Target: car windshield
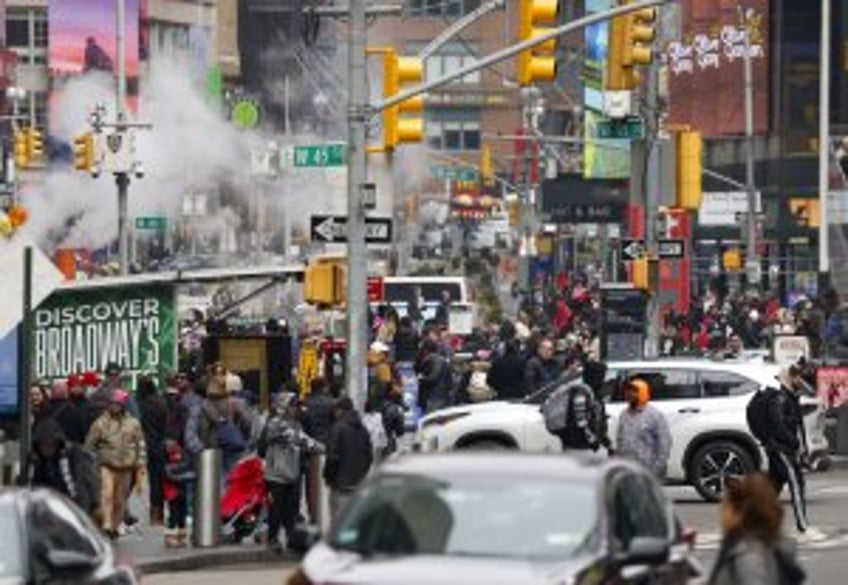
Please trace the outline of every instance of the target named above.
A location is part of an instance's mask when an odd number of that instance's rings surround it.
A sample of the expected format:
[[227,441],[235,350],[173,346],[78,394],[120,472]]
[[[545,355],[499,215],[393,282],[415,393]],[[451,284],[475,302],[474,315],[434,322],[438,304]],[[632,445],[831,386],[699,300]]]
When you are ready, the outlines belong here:
[[18,523],[13,520],[18,516],[14,499],[11,495],[2,495],[0,499],[0,516],[3,520],[0,524],[0,562],[0,579],[23,576],[22,562],[24,556],[21,552],[20,528]]
[[567,371],[554,381],[546,385],[523,399],[523,403],[530,404],[541,405],[553,391],[567,384],[570,384],[581,380],[581,371]]
[[448,481],[437,481],[421,476],[399,475],[384,476],[363,490],[335,530],[330,542],[335,548],[354,551],[364,556],[444,555],[449,556],[509,557],[539,560],[562,560],[593,549],[596,545],[598,517],[595,490],[590,482],[549,478],[473,475],[454,476]]

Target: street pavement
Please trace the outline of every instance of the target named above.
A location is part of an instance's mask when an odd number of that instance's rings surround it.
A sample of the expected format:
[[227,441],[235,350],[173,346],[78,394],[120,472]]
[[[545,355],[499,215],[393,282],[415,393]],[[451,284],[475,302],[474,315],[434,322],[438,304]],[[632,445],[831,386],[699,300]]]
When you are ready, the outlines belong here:
[[[145,584],[171,583],[178,585],[229,583],[234,575],[244,585],[280,584],[283,577],[294,565],[295,559],[267,553],[262,546],[250,544],[201,550],[187,549],[172,551],[164,548],[161,528],[144,527],[122,538],[118,545],[119,551],[135,560],[145,576]],[[798,538],[789,502],[785,494],[786,508],[786,535],[799,539],[799,556],[809,576],[808,584],[836,584],[845,582],[845,556],[848,551],[848,466],[807,476],[809,517],[812,527],[806,536]],[[675,487],[666,489],[674,500],[683,525],[698,532],[696,556],[707,572],[714,562],[721,539],[718,526],[718,505],[703,502],[691,488]]]

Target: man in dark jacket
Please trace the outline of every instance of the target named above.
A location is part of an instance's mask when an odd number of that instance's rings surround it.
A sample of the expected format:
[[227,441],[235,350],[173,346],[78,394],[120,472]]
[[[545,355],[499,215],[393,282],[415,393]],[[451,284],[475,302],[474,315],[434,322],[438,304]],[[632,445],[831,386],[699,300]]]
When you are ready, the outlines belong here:
[[328,443],[333,422],[333,417],[335,402],[328,392],[326,381],[322,378],[316,378],[311,382],[310,392],[303,404],[303,427],[307,435],[324,445]]
[[539,343],[536,354],[527,361],[525,373],[525,378],[526,390],[528,394],[540,389],[557,378],[559,372],[559,368],[553,357],[554,353],[554,349],[553,342],[547,338],[543,338]]
[[526,397],[526,391],[524,378],[526,365],[525,361],[520,352],[520,347],[518,341],[512,339],[506,342],[503,355],[495,359],[487,375],[487,384],[496,392],[498,400],[517,400]]
[[785,485],[789,486],[794,515],[799,532],[805,532],[808,527],[806,514],[805,485],[801,462],[806,455],[806,437],[799,400],[799,392],[803,385],[801,369],[796,366],[791,366],[777,377],[780,384],[780,390],[771,389],[767,391],[775,393],[768,402],[769,410],[769,432],[765,447],[769,462],[769,475],[776,490],[779,494]]
[[452,388],[452,373],[447,359],[440,353],[436,342],[428,338],[422,344],[422,351],[416,366],[416,372],[419,378],[418,404],[424,412],[429,413],[444,407],[448,405]]
[[400,319],[400,325],[398,330],[395,335],[394,343],[395,347],[395,362],[411,362],[415,360],[418,350],[420,342],[419,335],[412,320],[408,315]]
[[33,449],[27,475],[27,482],[30,487],[46,487],[57,491],[70,498],[85,511],[91,514],[98,508],[98,487],[92,458],[81,446],[68,442],[57,421],[48,418],[37,425],[33,433]]
[[58,381],[53,384],[48,402],[43,413],[42,420],[53,419],[60,427],[66,440],[79,445],[84,443],[89,424],[86,414],[72,405],[69,400],[69,390],[66,381]]
[[369,433],[363,424],[349,397],[343,397],[337,403],[335,412],[336,419],[331,431],[327,449],[324,471],[324,479],[330,488],[330,513],[334,522],[351,497],[367,476],[373,461],[373,451]]

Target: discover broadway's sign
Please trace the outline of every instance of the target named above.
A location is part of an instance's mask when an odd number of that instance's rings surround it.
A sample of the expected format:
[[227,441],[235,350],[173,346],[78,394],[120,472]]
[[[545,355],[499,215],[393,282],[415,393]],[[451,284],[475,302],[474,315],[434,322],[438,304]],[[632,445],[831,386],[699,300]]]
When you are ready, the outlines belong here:
[[155,284],[128,287],[96,288],[85,290],[59,290],[50,295],[34,312],[33,354],[35,375],[40,379],[62,379],[71,374],[87,371],[102,372],[110,361],[117,363],[129,378],[134,379],[138,373],[147,372],[160,376],[176,370],[176,344],[174,290],[170,285]]

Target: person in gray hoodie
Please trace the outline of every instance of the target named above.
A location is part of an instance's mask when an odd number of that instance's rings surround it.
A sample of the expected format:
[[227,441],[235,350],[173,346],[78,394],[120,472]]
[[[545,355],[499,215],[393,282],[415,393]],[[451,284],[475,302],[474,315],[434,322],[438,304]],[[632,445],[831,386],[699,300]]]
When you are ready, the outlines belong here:
[[786,585],[804,583],[806,574],[796,561],[793,543],[781,538],[783,511],[777,493],[768,477],[762,473],[758,472],[741,478],[730,478],[726,483],[721,509],[721,522],[724,534],[718,556],[709,578],[708,585]]
[[617,433],[616,450],[620,456],[636,460],[660,478],[665,477],[672,441],[668,424],[662,412],[650,404],[650,388],[647,382],[641,379],[633,379],[626,382],[624,395],[629,405],[619,418]]

